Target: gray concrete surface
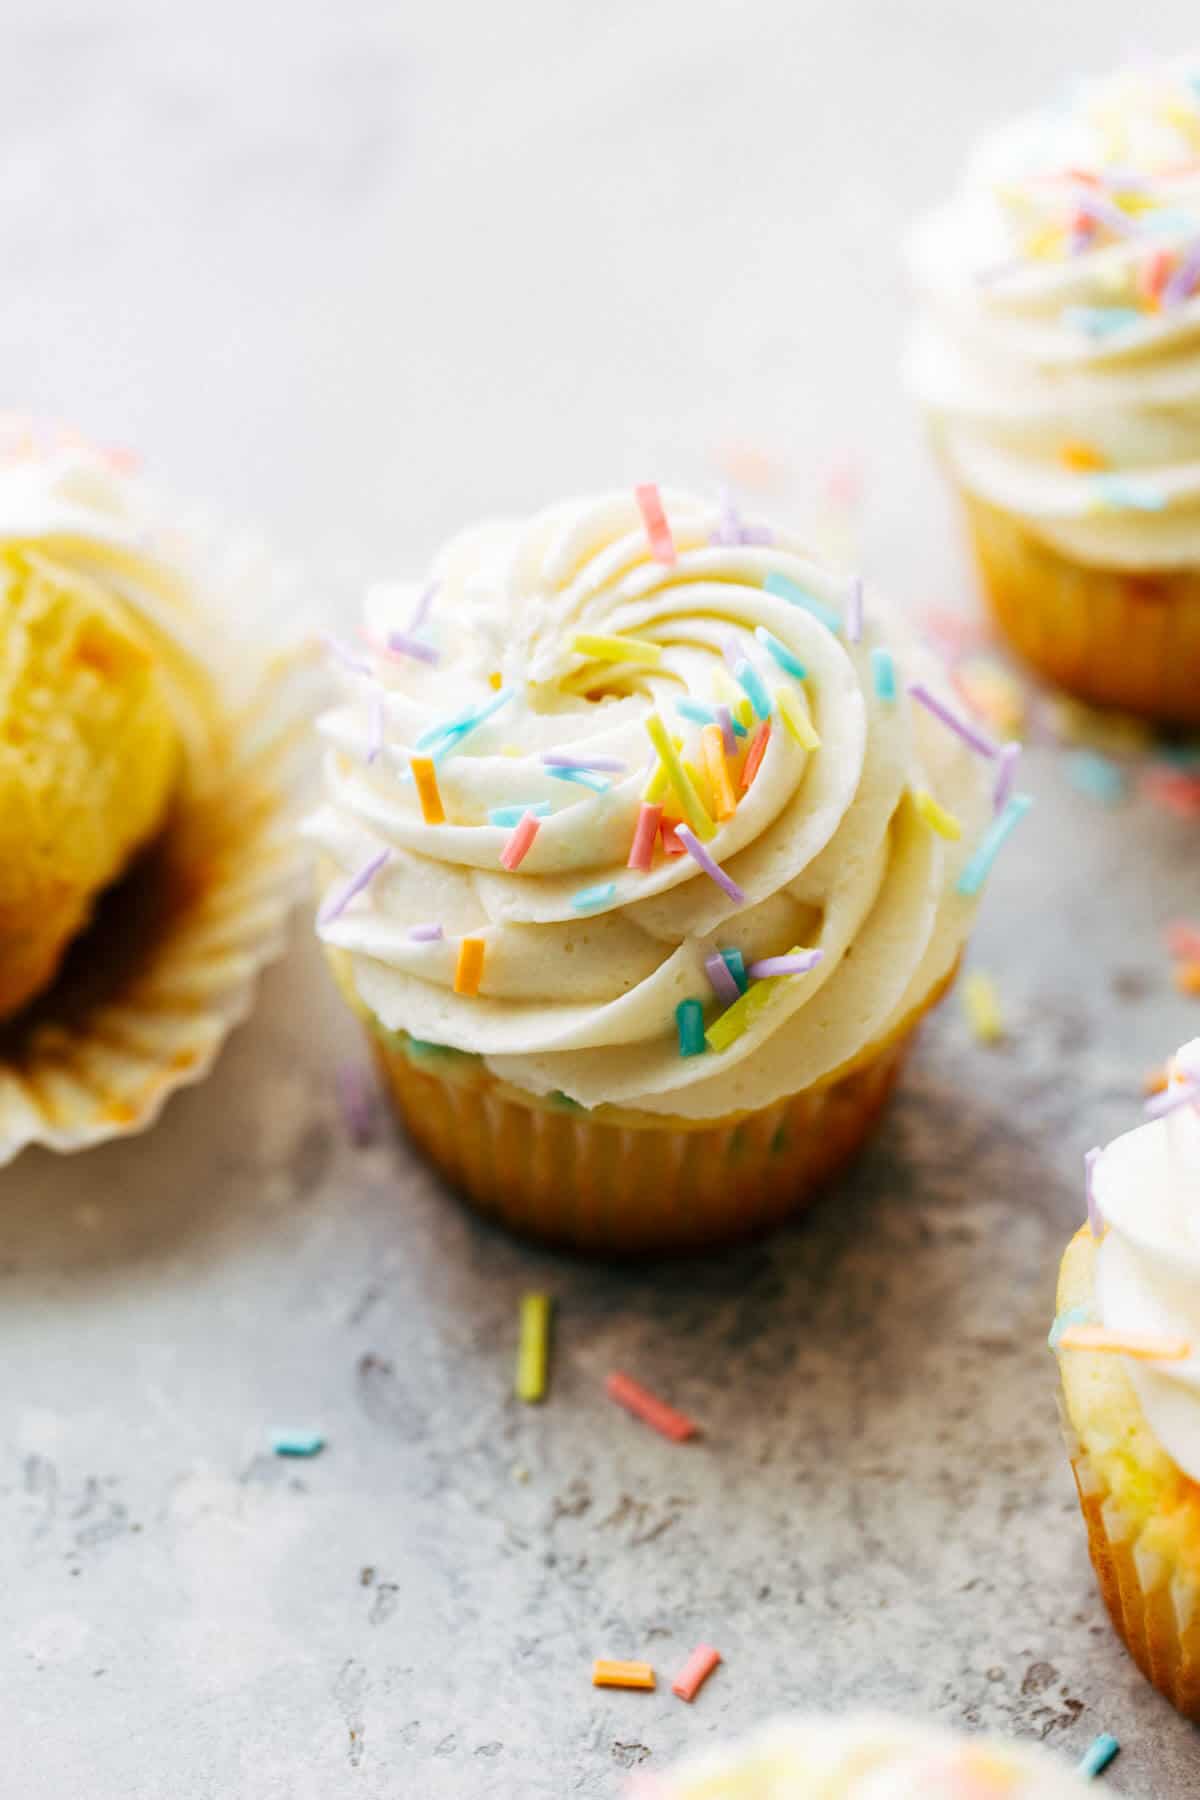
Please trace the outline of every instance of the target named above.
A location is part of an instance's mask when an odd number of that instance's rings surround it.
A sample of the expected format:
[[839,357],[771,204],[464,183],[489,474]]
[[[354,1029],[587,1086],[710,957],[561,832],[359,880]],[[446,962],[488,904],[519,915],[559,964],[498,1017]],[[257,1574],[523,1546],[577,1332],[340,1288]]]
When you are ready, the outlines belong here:
[[[1108,1791],[1178,1800],[1197,1791],[1196,1738],[1139,1678],[1100,1614],[1058,1435],[1047,1329],[1057,1257],[1079,1214],[1082,1151],[1135,1118],[1141,1073],[1200,1023],[1172,987],[1157,928],[1197,906],[1195,829],[1134,800],[1110,812],[1074,792],[1055,751],[1029,759],[1037,806],[996,872],[972,954],[999,981],[1012,1032],[1001,1050],[974,1045],[953,1002],[931,1023],[875,1148],[806,1224],[712,1262],[612,1272],[536,1254],[472,1222],[394,1139],[357,1152],[343,1140],[329,1078],[357,1043],[303,929],[207,1085],[176,1100],[151,1136],[68,1162],[30,1155],[0,1179],[0,1792],[25,1800],[543,1800],[616,1795],[625,1776],[784,1708],[883,1705],[1080,1750],[1103,1728],[1124,1742]],[[771,454],[779,507],[807,508],[833,456],[856,448],[867,464],[863,562],[914,604],[965,598],[970,577],[893,372],[904,312],[896,232],[943,184],[977,120],[1025,102],[1066,69],[1125,49],[1136,21],[1118,4],[674,4],[393,7],[16,3],[6,18],[0,374],[10,399],[140,447],[178,484],[264,523],[284,549],[326,569],[346,554],[383,572],[415,566],[443,531],[475,512],[634,476],[713,481],[720,447],[739,440]],[[665,1675],[703,1637],[727,1658],[696,1704],[589,1688],[593,1655],[648,1655]],[[516,1302],[530,1286],[550,1287],[561,1309],[552,1394],[537,1411],[510,1398]],[[605,1403],[601,1378],[620,1363],[702,1420],[702,1442],[668,1446]],[[319,1461],[286,1465],[268,1454],[277,1424],[318,1426],[330,1441]],[[1158,6],[1159,46],[1185,41],[1189,8]]]

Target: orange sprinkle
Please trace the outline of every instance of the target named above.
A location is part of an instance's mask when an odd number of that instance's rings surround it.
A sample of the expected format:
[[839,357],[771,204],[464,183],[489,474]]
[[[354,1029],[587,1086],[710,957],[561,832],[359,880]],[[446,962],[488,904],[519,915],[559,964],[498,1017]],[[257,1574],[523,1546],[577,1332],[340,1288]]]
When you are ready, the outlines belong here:
[[678,1442],[686,1441],[697,1434],[698,1428],[693,1420],[668,1405],[621,1371],[613,1371],[606,1379],[605,1388],[610,1398],[664,1436]]
[[763,723],[749,749],[742,771],[740,782],[741,791],[746,792],[754,781],[768,746],[771,728],[769,719]]
[[445,822],[446,816],[432,759],[427,756],[414,756],[409,760],[424,820],[428,825],[438,825]]
[[1189,996],[1200,996],[1200,960],[1190,960],[1179,963],[1175,970],[1175,985],[1179,992]]
[[1103,470],[1107,467],[1107,459],[1101,451],[1086,442],[1070,440],[1061,444],[1059,453],[1062,463],[1069,469],[1079,472],[1091,472]]
[[1183,1361],[1192,1355],[1190,1342],[1182,1337],[1136,1333],[1124,1333],[1101,1326],[1077,1324],[1066,1327],[1059,1336],[1058,1343],[1061,1348],[1123,1354],[1139,1360]]
[[1169,1084],[1170,1076],[1168,1068],[1164,1065],[1160,1065],[1147,1070],[1143,1077],[1143,1092],[1146,1097],[1150,1097],[1166,1091]]
[[721,728],[716,724],[707,724],[702,728],[701,741],[704,764],[711,788],[716,817],[720,820],[729,819],[736,810],[736,799],[727,764]]
[[592,1680],[593,1686],[653,1691],[656,1685],[654,1670],[647,1662],[598,1659],[593,1662]]
[[485,943],[481,938],[466,937],[461,940],[454,977],[454,992],[459,995],[474,996],[478,994],[484,965]]

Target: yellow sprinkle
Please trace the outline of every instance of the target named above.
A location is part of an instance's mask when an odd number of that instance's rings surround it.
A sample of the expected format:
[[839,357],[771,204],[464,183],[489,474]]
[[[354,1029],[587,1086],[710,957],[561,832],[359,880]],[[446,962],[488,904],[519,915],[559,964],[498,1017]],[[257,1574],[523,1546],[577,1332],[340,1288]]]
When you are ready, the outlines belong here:
[[724,820],[732,816],[736,809],[736,798],[729,772],[721,729],[718,725],[708,724],[701,729],[701,742],[705,765],[714,801],[714,808],[718,820]]
[[809,718],[806,709],[794,690],[782,686],[773,694],[777,707],[790,734],[804,750],[814,750],[820,747],[820,739]]
[[1060,460],[1070,470],[1081,472],[1101,471],[1107,467],[1107,460],[1103,453],[1093,446],[1083,441],[1068,440],[1061,445],[1059,451]]
[[605,1659],[596,1659],[593,1665],[592,1680],[595,1687],[615,1687],[646,1690],[655,1690],[655,1678],[652,1666],[645,1662],[620,1661]]
[[425,756],[412,756],[410,764],[425,824],[436,825],[444,823],[446,817],[432,758]]
[[748,731],[754,726],[756,716],[750,699],[743,694],[733,709],[733,714],[737,721]]
[[968,1022],[975,1037],[982,1045],[999,1042],[1004,1036],[1004,1024],[995,983],[988,974],[978,970],[968,973],[963,984],[963,1003]]
[[706,813],[711,817],[715,814],[715,807],[707,779],[692,760],[683,757],[682,766],[695,791],[700,804]]
[[503,679],[501,672],[493,672],[488,676],[489,685],[494,691],[498,691],[502,687]]
[[666,771],[684,817],[699,839],[706,842],[715,835],[715,825],[703,806],[693,784],[682,763],[675,745],[668,733],[660,715],[656,711],[646,719],[646,729]]
[[[706,1041],[714,1052],[723,1051],[744,1034],[771,1001],[779,984],[796,978],[791,976],[775,976],[755,981],[738,1000],[716,1017],[705,1033]],[[802,955],[801,947],[797,945],[788,950],[787,955]]]
[[595,634],[579,634],[573,639],[571,648],[577,653],[593,660],[616,662],[633,661],[655,664],[661,662],[662,648],[655,643],[627,636]]
[[1045,225],[1028,238],[1025,245],[1025,255],[1032,260],[1044,260],[1060,255],[1065,243],[1065,235],[1058,225]]
[[485,941],[479,938],[464,937],[460,944],[454,979],[454,993],[470,997],[478,994],[483,970],[485,953]]
[[960,821],[953,815],[944,809],[927,790],[915,790],[913,796],[914,805],[917,812],[938,835],[948,839],[959,839],[963,833]]
[[[660,759],[643,790],[642,798],[651,803],[660,803],[666,794],[670,785],[670,777],[666,767]],[[677,750],[682,748],[683,738],[679,735],[673,735],[672,742]]]
[[728,670],[722,662],[714,663],[712,675],[714,695],[717,702],[736,707],[745,697],[743,691],[734,681]]
[[552,1306],[551,1296],[544,1293],[528,1293],[522,1297],[520,1305],[520,1338],[516,1369],[515,1392],[518,1399],[529,1404],[541,1402],[546,1394],[550,1326]]

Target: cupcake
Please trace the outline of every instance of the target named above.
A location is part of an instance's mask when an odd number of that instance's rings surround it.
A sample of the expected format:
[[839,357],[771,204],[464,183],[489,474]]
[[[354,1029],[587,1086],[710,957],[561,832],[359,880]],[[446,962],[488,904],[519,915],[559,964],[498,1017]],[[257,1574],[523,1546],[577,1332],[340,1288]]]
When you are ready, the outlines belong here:
[[691,497],[648,488],[555,506],[523,523],[491,523],[450,543],[423,591],[381,585],[367,593],[365,649],[342,646],[348,702],[326,718],[326,804],[310,826],[327,870],[318,928],[348,1000],[362,1017],[409,1135],[485,1212],[549,1241],[608,1252],[702,1245],[763,1227],[804,1202],[859,1146],[885,1101],[918,1020],[953,980],[988,862],[1026,802],[1009,794],[1013,760],[954,710],[925,656],[859,587],[818,565],[798,542]]
[[931,423],[942,461],[962,500],[990,607],[1011,644],[1033,667],[1077,696],[1166,721],[1200,722],[1200,57],[1137,65],[1074,86],[1060,104],[986,136],[970,159],[957,195],[918,227],[911,254],[922,311],[909,358],[909,380]]
[[1178,1052],[1168,1090],[1148,1103],[1149,1121],[1089,1157],[1089,1221],[1072,1240],[1063,1259],[1051,1345],[1058,1355],[1068,1442],[1093,1563],[1112,1622],[1145,1676],[1187,1717],[1200,1721],[1200,1207],[1200,1039]]
[[[154,497],[119,458],[44,435],[10,445],[0,461],[0,1163],[34,1141],[69,1150],[144,1124],[172,1088],[201,1072],[246,1002],[252,974],[279,943],[286,891],[294,891],[299,862],[284,840],[288,786],[297,755],[274,733],[264,657],[235,635],[226,604],[246,601],[232,558]],[[266,599],[259,569],[254,598]]]
[[[1069,1800],[1090,1791],[1082,1772],[1076,1772],[1036,1746],[987,1740],[969,1740],[944,1729],[868,1714],[842,1720],[823,1718],[781,1720],[763,1729],[740,1746],[703,1756],[664,1776],[639,1776],[631,1787],[630,1800]],[[1115,1742],[1102,1740],[1114,1755]]]

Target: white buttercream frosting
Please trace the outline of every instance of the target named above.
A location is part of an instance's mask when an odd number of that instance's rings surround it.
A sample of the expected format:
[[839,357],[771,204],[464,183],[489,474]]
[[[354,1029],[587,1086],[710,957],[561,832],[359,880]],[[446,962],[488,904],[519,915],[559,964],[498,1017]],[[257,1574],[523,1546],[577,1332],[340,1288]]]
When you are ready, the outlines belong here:
[[[863,641],[847,642],[848,582],[815,563],[798,542],[758,529],[729,544],[716,507],[682,493],[664,496],[678,559],[656,561],[632,493],[556,505],[525,522],[490,524],[456,539],[438,560],[427,635],[438,663],[372,653],[365,673],[347,675],[347,702],[325,718],[327,803],[310,827],[339,881],[389,849],[388,863],[321,937],[347,954],[358,994],[385,1029],[481,1055],[495,1076],[527,1092],[705,1121],[758,1108],[834,1074],[904,1021],[954,968],[974,907],[955,882],[988,822],[990,765],[907,695],[908,678],[939,679],[907,636],[868,596]],[[705,847],[744,893],[735,903],[686,855],[668,859],[659,847],[648,872],[626,866],[648,774],[647,718],[655,709],[698,767],[701,724],[678,710],[720,705],[730,670],[744,656],[771,697],[785,684],[819,736],[819,747],[805,751],[776,714],[758,775]],[[743,1035],[721,1052],[681,1056],[675,1009],[697,998],[710,1022],[719,1008],[704,963],[718,949],[740,950],[746,964],[799,947],[823,953],[812,973],[785,979]],[[410,757],[439,727],[489,704],[498,709],[436,761],[446,823],[426,824],[409,771]],[[367,634],[376,644],[410,623],[421,590],[386,585],[367,594]],[[515,873],[499,866],[512,824],[490,822],[494,809],[545,808],[534,845]],[[628,636],[657,646],[654,664],[600,662],[574,648],[579,633]],[[544,752],[616,762],[602,793],[553,777]],[[453,992],[462,937],[482,937],[486,956],[478,995]],[[925,789],[962,825],[958,841],[933,831],[912,800]],[[886,646],[895,659],[895,699],[876,693],[871,651]],[[766,630],[806,674],[787,674],[755,632]],[[758,723],[750,718],[731,770],[735,782]],[[430,921],[443,927],[440,942],[414,941],[411,928]],[[792,597],[763,589],[773,575]]]
[[908,363],[909,380],[932,419],[952,473],[968,492],[1020,518],[1031,531],[1074,560],[1148,571],[1200,565],[1200,53],[1166,63],[1145,62],[1074,86],[1060,104],[1001,128],[981,140],[952,199],[920,224],[911,248],[921,312]]

